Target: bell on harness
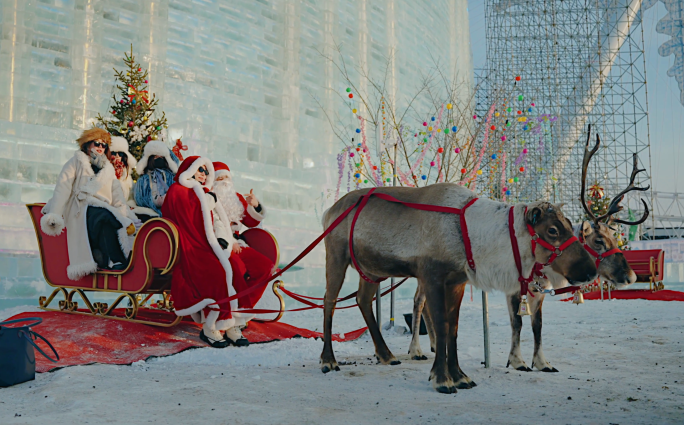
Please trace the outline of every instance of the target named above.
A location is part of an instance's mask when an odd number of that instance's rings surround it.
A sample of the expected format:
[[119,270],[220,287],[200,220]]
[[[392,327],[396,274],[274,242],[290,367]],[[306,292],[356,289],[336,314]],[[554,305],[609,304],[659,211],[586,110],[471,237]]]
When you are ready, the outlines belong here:
[[519,316],[526,316],[531,315],[529,305],[527,301],[527,295],[522,295],[518,313]]
[[582,293],[581,289],[575,292],[573,298],[573,304],[583,304],[584,302],[583,294]]

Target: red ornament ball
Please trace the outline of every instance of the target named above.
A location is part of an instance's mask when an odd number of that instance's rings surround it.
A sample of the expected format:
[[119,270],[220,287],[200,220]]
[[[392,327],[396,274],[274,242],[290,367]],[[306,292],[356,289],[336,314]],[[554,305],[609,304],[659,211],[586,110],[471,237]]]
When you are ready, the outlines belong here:
[[356,148],[357,153],[359,150],[360,152],[360,148]]
[[444,149],[440,147],[439,149],[438,147],[438,153],[443,153],[444,151]]
[[350,157],[354,157],[354,153],[350,153]]
[[350,99],[353,98],[353,94],[351,93],[350,92],[348,96]]
[[522,113],[522,111],[518,110],[517,113],[519,115],[523,114]]
[[141,70],[141,68],[138,68],[138,72],[142,71]]
[[461,150],[459,149],[461,148],[455,148],[454,152],[458,154],[458,152],[459,154]]
[[427,122],[423,122],[423,126],[427,126]]
[[134,126],[134,122],[133,121],[129,121],[128,123],[128,127],[132,127]]
[[372,170],[376,170],[379,168],[376,166],[371,167],[374,169]]
[[521,77],[520,76],[516,76],[515,79],[516,81],[520,81],[521,79]]
[[525,167],[520,167],[519,170],[520,172],[524,172],[525,171]]
[[462,168],[461,171],[462,174],[464,174],[468,171],[464,168]]
[[496,130],[496,128],[493,124],[490,128],[492,130]]

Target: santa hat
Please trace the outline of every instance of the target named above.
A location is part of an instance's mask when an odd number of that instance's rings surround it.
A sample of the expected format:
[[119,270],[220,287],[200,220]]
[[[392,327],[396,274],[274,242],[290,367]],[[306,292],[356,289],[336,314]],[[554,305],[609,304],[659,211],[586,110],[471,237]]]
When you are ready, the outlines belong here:
[[206,179],[205,188],[212,188],[215,177],[214,168],[212,162],[206,158],[198,156],[192,156],[185,159],[181,164],[174,178],[175,182],[180,183],[183,187],[192,188],[196,185],[202,185],[193,178],[195,174],[202,165],[208,170],[209,174]]
[[139,175],[143,174],[148,164],[149,156],[160,156],[166,159],[169,169],[176,174],[178,171],[178,166],[175,161],[172,160],[171,155],[171,151],[164,142],[156,140],[150,140],[145,146],[142,158],[137,164],[136,169]]
[[129,150],[129,146],[127,141],[125,138],[118,136],[111,137],[110,152],[125,152],[127,156],[128,172],[130,173],[131,169],[136,166],[136,161],[134,157],[130,154]]
[[80,148],[82,148],[84,144],[99,139],[109,145],[111,144],[111,136],[106,130],[99,128],[95,127],[90,129],[84,130],[81,135],[76,141],[79,145]]
[[213,165],[215,173],[215,178],[218,179],[219,177],[226,176],[232,179],[232,175],[229,168],[225,163],[221,162],[213,162]]

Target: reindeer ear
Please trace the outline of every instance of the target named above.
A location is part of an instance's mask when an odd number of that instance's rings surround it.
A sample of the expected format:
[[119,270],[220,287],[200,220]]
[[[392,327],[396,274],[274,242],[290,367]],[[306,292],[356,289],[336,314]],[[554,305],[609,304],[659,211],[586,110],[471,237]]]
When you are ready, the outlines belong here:
[[529,224],[534,225],[536,225],[540,220],[542,215],[542,211],[539,207],[535,207],[533,208],[527,212],[526,216],[526,220]]
[[555,204],[554,206],[559,212],[563,206],[567,204],[565,203],[557,203],[559,204]]

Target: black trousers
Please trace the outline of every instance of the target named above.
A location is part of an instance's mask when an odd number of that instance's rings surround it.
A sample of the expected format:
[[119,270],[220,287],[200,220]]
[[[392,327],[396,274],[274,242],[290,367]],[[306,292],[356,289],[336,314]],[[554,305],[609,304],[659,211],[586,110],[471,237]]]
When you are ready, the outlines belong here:
[[126,263],[126,259],[120,245],[117,231],[123,227],[122,225],[110,211],[104,208],[88,206],[86,218],[88,235],[90,247],[94,258],[100,268],[109,268],[109,259],[114,263]]

